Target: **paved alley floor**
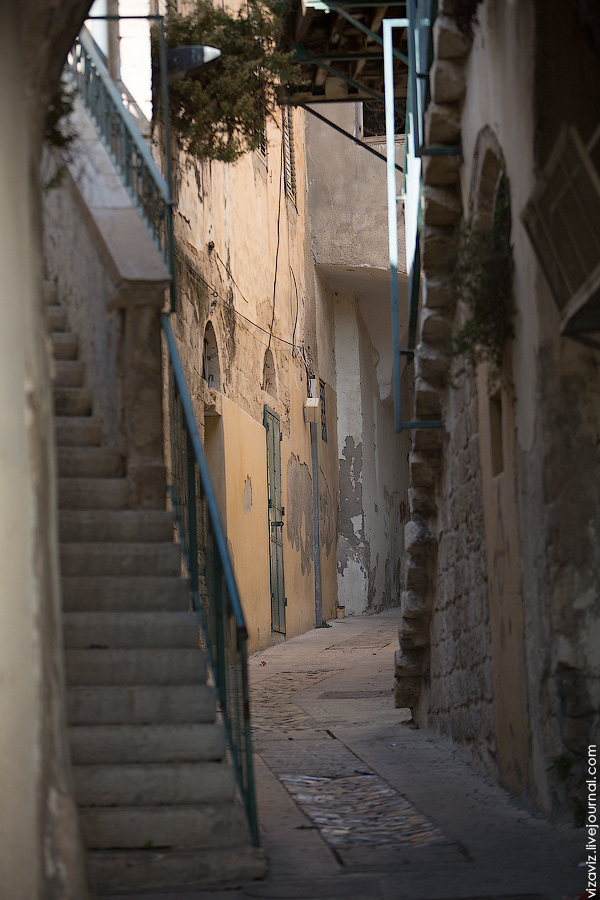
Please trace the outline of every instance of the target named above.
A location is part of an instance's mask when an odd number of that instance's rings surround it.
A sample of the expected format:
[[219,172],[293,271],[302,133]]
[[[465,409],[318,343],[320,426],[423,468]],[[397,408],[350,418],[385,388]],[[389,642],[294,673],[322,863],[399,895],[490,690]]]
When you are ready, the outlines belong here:
[[249,662],[258,806],[262,841],[271,861],[268,879],[219,890],[190,890],[142,897],[181,900],[444,900],[451,898],[516,900],[574,900],[584,892],[586,869],[579,865],[584,858],[585,832],[566,826],[551,826],[543,817],[530,813],[466,763],[461,751],[410,726],[408,711],[393,708],[393,660],[401,611],[392,610],[376,616],[347,618],[256,654]]

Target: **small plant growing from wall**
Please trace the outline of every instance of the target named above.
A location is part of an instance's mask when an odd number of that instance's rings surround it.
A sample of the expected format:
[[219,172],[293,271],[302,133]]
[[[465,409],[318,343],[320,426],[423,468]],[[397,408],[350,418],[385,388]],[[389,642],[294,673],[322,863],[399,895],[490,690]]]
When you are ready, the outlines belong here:
[[468,370],[472,371],[482,362],[488,362],[490,383],[495,383],[500,375],[503,353],[506,341],[514,336],[514,305],[512,289],[513,268],[510,241],[510,205],[508,179],[503,175],[499,182],[491,227],[486,229],[473,222],[464,225],[456,232],[455,245],[450,261],[452,273],[450,279],[455,301],[462,301],[466,310],[466,318],[454,333],[452,354],[463,358],[465,365],[458,375]]
[[166,41],[169,48],[198,44],[215,47],[221,50],[221,56],[191,79],[178,80],[169,85],[171,124],[184,149],[192,155],[200,158],[233,162],[246,152],[259,148],[264,141],[266,119],[275,115],[278,86],[291,78],[293,71],[289,55],[278,50],[276,44],[284,7],[275,0],[248,0],[238,12],[232,13],[205,0],[199,0],[193,12],[187,15],[170,12],[166,21]]

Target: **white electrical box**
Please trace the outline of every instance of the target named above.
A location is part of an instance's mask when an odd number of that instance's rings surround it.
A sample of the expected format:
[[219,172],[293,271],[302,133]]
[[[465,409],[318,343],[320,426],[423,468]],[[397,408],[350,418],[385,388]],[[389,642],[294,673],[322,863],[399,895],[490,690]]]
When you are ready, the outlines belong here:
[[305,412],[305,422],[310,423],[318,423],[320,420],[320,399],[317,397],[310,397],[306,399]]

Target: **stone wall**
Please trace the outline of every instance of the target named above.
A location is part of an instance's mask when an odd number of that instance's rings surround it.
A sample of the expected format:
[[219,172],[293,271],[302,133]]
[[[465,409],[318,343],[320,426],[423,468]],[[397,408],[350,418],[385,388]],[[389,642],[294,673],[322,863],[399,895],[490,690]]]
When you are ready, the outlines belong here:
[[0,201],[3,214],[0,236],[0,307],[3,323],[0,333],[0,407],[2,446],[0,457],[0,569],[0,722],[0,883],[4,895],[19,900],[43,897],[52,900],[83,900],[87,895],[75,805],[73,800],[66,732],[58,565],[57,490],[52,408],[51,362],[44,316],[39,163],[41,136],[48,102],[55,89],[63,62],[89,3],[85,0],[68,0],[64,2],[25,0],[20,4],[3,3],[0,36]]
[[445,734],[468,748],[472,760],[494,772],[496,768],[496,752],[489,602],[487,580],[478,424],[477,386],[473,376],[456,376],[456,387],[450,388],[445,416],[447,434],[444,440],[442,471],[438,493],[437,552],[436,588],[432,606],[428,684],[414,710],[415,718],[436,733]]
[[[434,157],[424,164],[423,307],[415,366],[415,409],[418,417],[444,415],[445,438],[416,431],[411,459],[411,521],[407,527],[407,581],[396,666],[397,704],[413,706],[415,719],[455,738],[512,792],[530,796],[542,810],[581,815],[586,745],[598,740],[598,563],[598,443],[600,431],[597,353],[561,336],[557,312],[520,216],[538,180],[541,167],[567,119],[588,137],[597,124],[600,61],[582,9],[564,0],[516,4],[481,3],[472,49],[458,32],[443,1],[434,28],[435,61],[430,75],[432,102],[426,115],[426,139],[431,144],[461,143],[462,161]],[[500,383],[491,389],[485,367],[458,390],[453,387],[448,352],[456,312],[444,264],[462,208],[466,220],[490,221],[500,172],[507,176],[510,187],[515,338],[505,344]],[[564,783],[557,776],[555,764],[572,767]],[[560,53],[565,69],[554,70],[548,61]],[[554,27],[561,15],[569,25]]]

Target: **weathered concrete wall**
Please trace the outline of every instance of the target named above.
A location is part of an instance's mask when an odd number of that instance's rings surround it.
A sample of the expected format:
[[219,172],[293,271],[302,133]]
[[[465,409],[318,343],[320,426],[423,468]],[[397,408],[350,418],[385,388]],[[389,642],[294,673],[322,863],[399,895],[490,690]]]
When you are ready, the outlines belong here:
[[56,511],[56,476],[53,436],[50,355],[43,312],[39,182],[39,145],[47,103],[56,84],[64,56],[76,32],[86,3],[2,3],[0,37],[0,203],[4,213],[0,230],[0,307],[4,324],[0,332],[0,495],[2,499],[0,526],[0,708],[0,882],[4,894],[16,900],[76,898],[87,897],[74,802],[72,798],[65,726]]
[[[313,255],[317,263],[388,268],[389,258],[387,235],[387,197],[386,164],[327,125],[309,115],[307,121],[308,171]],[[351,103],[319,104],[319,113],[352,135],[355,131],[355,105]],[[404,265],[405,257],[401,216],[399,226],[399,252],[400,266]],[[397,158],[401,165],[404,144],[398,143]],[[373,147],[385,155],[385,144],[373,143]]]

